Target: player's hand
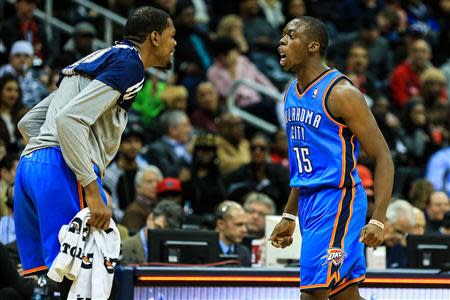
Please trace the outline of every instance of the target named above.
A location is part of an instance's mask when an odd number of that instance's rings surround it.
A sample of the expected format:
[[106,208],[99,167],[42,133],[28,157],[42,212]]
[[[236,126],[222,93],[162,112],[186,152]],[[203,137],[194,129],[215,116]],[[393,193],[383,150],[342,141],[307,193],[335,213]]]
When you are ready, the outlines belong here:
[[373,224],[367,224],[362,230],[361,232],[359,241],[364,243],[365,244],[369,247],[377,247],[381,245],[383,243],[384,239],[384,234],[383,229],[380,228],[380,227]]
[[296,223],[294,221],[283,218],[275,227],[269,239],[269,240],[274,247],[279,248],[284,248],[289,246],[292,244],[293,240],[292,236],[294,232]]
[[85,187],[85,196],[87,204],[90,210],[90,217],[87,223],[97,228],[105,230],[109,228],[110,218],[112,217],[112,213],[111,209],[106,206],[100,193],[97,182],[94,181]]

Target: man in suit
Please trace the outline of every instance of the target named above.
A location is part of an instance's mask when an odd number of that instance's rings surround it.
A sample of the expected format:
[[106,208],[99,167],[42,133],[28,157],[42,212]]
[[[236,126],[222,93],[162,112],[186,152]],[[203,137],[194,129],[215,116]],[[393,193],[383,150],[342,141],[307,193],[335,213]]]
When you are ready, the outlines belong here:
[[188,117],[185,112],[177,110],[166,111],[162,116],[160,120],[163,133],[163,136],[158,140],[149,146],[145,154],[146,160],[152,164],[156,165],[161,171],[165,177],[173,177],[182,179],[184,173],[188,172],[192,158],[191,154],[188,150],[188,145],[191,139],[192,127]]
[[142,228],[139,232],[129,238],[122,241],[122,255],[121,264],[123,265],[144,263],[148,261],[149,256],[147,244],[148,238],[148,229],[175,229],[180,228],[182,217],[182,207],[173,201],[167,200],[162,200],[155,206],[153,210],[148,216],[146,226]]
[[220,250],[222,255],[237,255],[240,262],[241,266],[250,267],[251,265],[251,255],[249,250],[241,244],[242,241],[247,234],[247,229],[248,217],[243,207],[236,202],[228,200],[220,203],[216,211],[216,229],[219,233],[219,242]]

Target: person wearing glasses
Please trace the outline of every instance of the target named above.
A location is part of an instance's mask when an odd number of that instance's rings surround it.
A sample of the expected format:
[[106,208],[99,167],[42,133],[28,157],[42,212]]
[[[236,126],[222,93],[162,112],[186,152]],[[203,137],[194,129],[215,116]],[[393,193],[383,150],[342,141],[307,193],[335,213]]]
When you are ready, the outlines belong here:
[[262,133],[257,132],[250,140],[250,153],[251,159],[250,163],[244,165],[226,177],[225,181],[228,188],[228,195],[231,199],[240,200],[248,193],[254,191],[266,194],[275,202],[278,210],[282,208],[289,192],[289,173],[285,168],[278,164],[269,163],[270,150],[269,145],[269,138]]

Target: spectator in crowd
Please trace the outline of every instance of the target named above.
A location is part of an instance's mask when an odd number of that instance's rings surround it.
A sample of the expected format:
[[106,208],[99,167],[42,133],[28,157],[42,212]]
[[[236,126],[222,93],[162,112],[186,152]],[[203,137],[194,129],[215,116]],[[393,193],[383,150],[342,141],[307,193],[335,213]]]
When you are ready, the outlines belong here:
[[97,30],[95,28],[90,22],[83,21],[76,24],[74,30],[73,35],[66,43],[63,48],[64,51],[56,58],[53,64],[61,68],[63,68],[77,61],[91,53],[102,48],[101,42],[96,38],[97,34]]
[[0,269],[0,280],[1,284],[0,289],[0,299],[17,300],[27,299],[31,299],[33,292],[33,284],[31,279],[26,279],[20,276],[16,267],[11,259],[7,249],[1,242],[0,244],[0,263],[2,267]]
[[179,77],[179,82],[188,89],[190,95],[194,95],[197,85],[204,80],[206,71],[212,64],[212,57],[209,50],[210,40],[208,36],[203,31],[199,30],[195,23],[195,12],[193,4],[189,1],[178,1],[176,5],[176,9],[174,16],[175,27],[177,31],[177,50],[175,54],[175,68]]
[[122,135],[119,149],[115,160],[110,164],[106,170],[104,180],[103,178],[104,185],[109,187],[111,191],[113,212],[117,220],[121,220],[123,216],[123,213],[130,203],[134,201],[136,192],[135,187],[135,178],[137,171],[149,165],[144,158],[140,155],[143,145],[143,129],[137,124],[132,124],[130,123],[125,130]]
[[345,59],[349,51],[349,47],[356,42],[361,44],[367,48],[369,60],[368,58],[369,65],[368,68],[376,77],[378,81],[382,82],[391,71],[393,67],[393,59],[392,52],[389,48],[388,40],[380,36],[380,32],[377,26],[376,21],[372,18],[366,18],[361,21],[358,32],[347,34],[349,35],[343,35],[336,39],[331,44],[329,50],[329,55],[335,59],[336,66],[341,67],[345,65]]
[[14,218],[14,190],[14,185],[9,185],[6,189],[6,197],[7,195],[6,205],[9,211],[9,214],[4,216],[0,216],[0,243],[5,245],[16,241],[15,227]]
[[443,72],[436,68],[431,67],[428,68],[422,73],[420,78],[421,82],[421,96],[423,100],[426,107],[431,108],[435,105],[440,103],[447,104],[449,100],[448,95],[446,88],[446,78]]
[[450,115],[450,104],[446,88],[446,79],[444,74],[438,69],[431,67],[424,71],[421,77],[421,85],[422,87],[421,94],[424,104],[427,109],[427,114],[430,125],[431,137],[434,144],[440,147],[444,145],[447,145],[450,137],[450,125],[449,121]]
[[21,92],[19,83],[16,77],[6,73],[4,76],[0,78],[0,137],[6,146],[8,152],[17,152],[19,149],[21,136],[17,129],[17,124],[18,122],[25,112],[21,99]]
[[397,167],[394,194],[406,195],[409,189],[408,184],[418,178],[422,177],[424,172],[425,166],[428,159],[433,150],[432,140],[430,135],[427,117],[424,105],[419,101],[410,101],[404,112],[404,118],[403,127],[399,134],[397,142],[397,151],[399,155],[397,159]]
[[18,78],[20,85],[23,104],[29,109],[42,100],[47,94],[47,89],[39,80],[35,79],[32,69],[34,52],[33,48],[30,42],[21,40],[15,42],[12,46],[10,53],[9,64],[5,65],[0,68],[0,77],[6,74],[10,74]]
[[265,217],[268,215],[274,215],[276,211],[275,205],[272,199],[265,194],[252,192],[245,196],[244,205],[243,203],[244,208],[248,215],[248,233],[252,238],[261,239],[265,236]]
[[193,161],[191,171],[191,179],[183,183],[184,198],[189,201],[194,213],[198,215],[210,214],[214,212],[214,208],[221,202],[225,200],[226,192],[226,188],[219,169],[216,136],[210,133],[200,135],[195,139],[193,154]]
[[178,110],[186,112],[188,105],[188,90],[182,85],[175,86],[168,86],[161,94],[161,98],[167,110]]
[[401,16],[394,7],[387,5],[378,13],[376,18],[377,20],[377,25],[380,31],[381,36],[388,40],[391,46],[395,46],[399,42],[401,30],[403,32]]
[[447,94],[450,95],[450,56],[447,61],[440,67],[441,72],[442,71],[446,78],[446,82]]
[[427,226],[426,227],[426,234],[439,234],[439,230],[442,225],[445,213],[450,212],[450,207],[449,198],[446,193],[437,191],[431,194],[429,199],[425,210],[426,222]]
[[396,144],[397,146],[397,138],[401,129],[402,124],[399,118],[393,113],[391,109],[391,105],[388,99],[384,97],[379,97],[374,103],[371,109],[373,114],[382,133],[390,149],[395,160],[397,156]]
[[228,197],[237,201],[241,201],[244,195],[251,191],[256,191],[267,194],[276,204],[279,211],[285,203],[289,193],[289,172],[282,166],[268,162],[269,152],[269,141],[268,137],[261,133],[256,133],[252,138],[250,143],[251,159],[250,163],[244,165],[235,171],[226,176],[225,181],[228,187]]
[[182,206],[183,204],[183,191],[181,181],[177,178],[166,177],[157,183],[156,189],[158,201],[165,200],[169,200],[175,202],[180,205]]
[[220,111],[219,104],[219,96],[218,92],[214,86],[211,82],[203,82],[198,85],[197,89],[196,98],[197,109],[191,114],[191,118],[192,124],[195,128],[206,131],[206,132],[217,133],[217,124],[216,120],[218,116]]
[[36,0],[16,0],[16,15],[6,20],[3,26],[2,36],[8,49],[11,49],[14,42],[20,40],[26,40],[32,44],[33,51],[39,59],[46,60],[51,56],[51,49],[44,26],[41,22],[34,17],[34,12],[36,8]]
[[250,161],[250,145],[244,134],[245,129],[245,125],[239,116],[229,113],[225,113],[220,116],[218,123],[219,136],[217,138],[217,151],[220,170],[223,175],[229,174]]
[[162,80],[157,76],[163,71],[154,69],[154,73],[150,74],[148,79],[144,83],[142,88],[137,95],[132,105],[132,111],[138,113],[141,122],[144,127],[149,128],[153,127],[152,123],[163,111],[165,107],[163,101],[162,103],[161,95],[165,90],[168,86],[168,83]]
[[220,19],[217,29],[217,37],[227,37],[233,39],[237,45],[240,53],[243,54],[247,54],[249,51],[249,47],[248,43],[244,34],[244,29],[242,20],[239,16],[232,14],[227,15]]
[[443,225],[440,229],[441,234],[444,235],[450,236],[450,211],[444,215]]
[[428,180],[420,178],[412,182],[411,187],[408,194],[408,200],[413,206],[418,208],[419,209],[423,210],[426,208],[426,204],[431,195],[435,190],[433,186]]
[[248,218],[246,213],[242,206],[236,202],[232,201],[225,201],[220,203],[216,210],[216,229],[219,233],[219,246],[222,255],[237,255],[240,262],[241,266],[250,267],[251,265],[251,258],[249,249],[241,244],[242,241],[247,234],[247,228]]
[[160,170],[155,166],[150,166],[152,165],[141,168],[136,175],[135,180],[136,198],[126,209],[121,224],[127,227],[130,233],[136,232],[143,226],[148,215],[152,210],[158,201],[157,194],[157,185],[163,178]]
[[431,10],[428,6],[424,4],[422,0],[408,0],[405,4],[405,9],[407,14],[408,20],[408,25],[412,27],[420,27],[425,32],[432,37],[436,38],[437,33],[439,30],[439,25],[436,20],[433,16],[433,14]]
[[288,1],[283,1],[283,15],[285,16],[285,20],[291,20],[297,17],[303,16],[307,14],[306,6],[304,0],[286,0]]
[[417,39],[412,45],[407,60],[395,68],[390,79],[390,90],[392,94],[392,98],[395,105],[400,108],[405,108],[407,104],[411,99],[412,97],[420,95],[421,92],[420,77],[425,70],[431,66],[431,49],[427,41],[423,39]]
[[258,0],[258,4],[266,20],[273,28],[277,30],[278,29],[285,23],[285,17],[283,14],[281,1],[277,0]]
[[[107,202],[107,207],[112,210],[113,210],[113,204],[112,200],[111,191],[108,186],[102,185],[105,195]],[[122,241],[123,240],[129,237],[129,232],[127,228],[123,225],[118,223],[116,223],[116,226],[119,232],[119,235]]]
[[265,18],[261,16],[257,0],[241,0],[239,12],[241,18],[243,22],[244,34],[251,50],[248,53],[250,58],[259,70],[264,74],[280,88],[282,88],[291,77],[291,75],[283,71],[279,63],[279,57],[276,52],[276,50],[279,44],[280,30],[272,26]]
[[[264,87],[277,93],[277,89],[265,75],[249,60],[244,56],[240,55],[237,45],[231,38],[217,38],[213,43],[214,63],[208,71],[207,76],[209,81],[212,82],[219,92],[221,96],[226,98],[229,94],[234,81],[245,79],[266,86]],[[242,85],[237,88],[235,94],[236,100],[236,104],[249,112],[275,124],[276,124],[274,102],[270,99],[264,98],[255,89]]]
[[428,162],[426,170],[426,177],[433,185],[436,190],[445,191],[449,197],[450,195],[450,160],[448,159],[450,156],[450,147],[448,147],[438,151],[431,156]]
[[209,23],[211,19],[210,16],[211,12],[210,5],[210,1],[208,0],[193,0],[192,2],[194,6],[195,14],[195,18],[194,16],[196,26],[201,30],[208,33]]
[[176,177],[183,181],[182,179],[190,176],[189,171],[192,159],[192,156],[188,149],[189,142],[191,141],[191,137],[192,127],[189,119],[185,112],[174,110],[165,112],[160,119],[163,135],[160,139],[149,145],[149,146],[145,153],[145,157],[147,161],[157,166],[161,171],[164,177]]
[[167,200],[160,201],[148,215],[146,219],[145,226],[140,229],[136,234],[122,241],[122,257],[121,262],[123,265],[134,264],[140,264],[148,262],[151,255],[148,251],[148,230],[159,229],[177,229],[181,227],[182,217],[183,216],[182,209],[177,203]]
[[18,154],[12,153],[6,156],[0,163],[0,217],[3,216],[10,215],[11,211],[7,206],[8,197],[7,193],[8,187],[13,185],[15,179],[16,171],[19,159]]
[[361,44],[355,43],[350,48],[349,53],[347,57],[347,70],[346,75],[351,79],[353,83],[364,95],[368,104],[370,108],[377,97],[379,93],[378,90],[376,77],[368,70],[369,59],[368,54],[366,47]]
[[275,134],[273,143],[271,149],[271,154],[270,161],[275,164],[279,164],[286,168],[288,171],[289,169],[289,165],[288,150],[287,139],[285,130],[278,130]]
[[418,235],[423,235],[425,234],[426,226],[426,220],[424,212],[420,209],[416,207],[414,207],[413,210],[415,219],[414,226],[411,232],[411,234]]
[[384,242],[387,248],[386,259],[386,264],[388,268],[404,268],[408,266],[406,247],[406,238],[407,234],[412,233],[414,230],[415,221],[414,208],[410,203],[405,200],[395,200],[390,203],[387,209],[386,219],[384,233]]

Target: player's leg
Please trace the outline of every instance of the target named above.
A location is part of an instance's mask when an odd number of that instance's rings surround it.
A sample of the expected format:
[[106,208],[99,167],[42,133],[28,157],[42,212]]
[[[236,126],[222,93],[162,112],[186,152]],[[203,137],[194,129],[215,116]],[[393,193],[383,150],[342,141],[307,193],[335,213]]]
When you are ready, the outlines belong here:
[[330,300],[363,300],[365,299],[361,297],[359,293],[358,284],[353,284],[355,285],[350,285],[345,288],[337,293],[333,295],[330,296]]
[[[358,291],[358,285],[365,279],[366,267],[364,252],[364,245],[359,240],[359,235],[365,223],[365,219],[367,208],[367,200],[362,186],[358,185],[352,189],[352,199],[350,203],[348,220],[346,223],[346,233],[343,238],[342,243],[346,256],[340,269],[341,278],[336,284],[332,286],[330,297],[335,297],[332,299],[360,299]],[[345,295],[338,298],[334,296],[342,293]]]
[[338,269],[335,265],[339,264],[343,254],[339,249],[331,249],[331,243],[334,238],[335,224],[339,209],[340,200],[343,196],[343,192],[338,189],[325,189],[317,192],[309,193],[306,195],[300,195],[299,206],[299,218],[301,229],[302,241],[300,261],[300,287],[302,294],[302,299],[327,299],[333,283],[339,280],[338,275]]
[[39,219],[37,211],[33,200],[27,192],[28,188],[26,179],[35,176],[35,166],[27,161],[27,157],[21,158],[17,168],[14,189],[14,214],[17,242],[18,249],[24,275],[33,275],[48,270],[44,260],[42,252]]
[[50,268],[60,249],[60,243],[58,239],[59,232],[62,226],[68,224],[84,205],[75,175],[67,166],[60,151],[54,148],[46,148],[34,151],[29,163],[37,166],[33,177],[29,177],[29,194],[33,198],[39,217],[39,227],[41,238],[41,244],[43,257],[46,265]]

